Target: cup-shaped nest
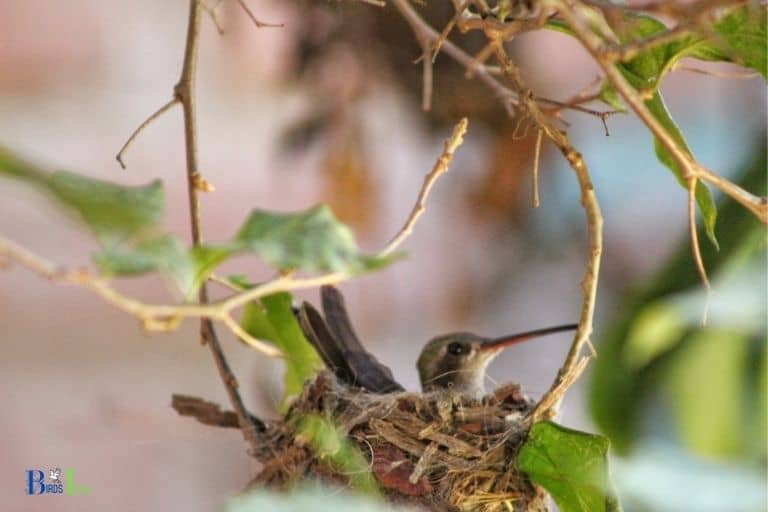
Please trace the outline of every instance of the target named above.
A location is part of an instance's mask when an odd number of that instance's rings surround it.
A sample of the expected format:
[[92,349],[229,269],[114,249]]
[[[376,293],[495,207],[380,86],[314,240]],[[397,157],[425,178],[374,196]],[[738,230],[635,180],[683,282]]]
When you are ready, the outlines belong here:
[[298,426],[307,417],[319,417],[334,425],[337,432],[362,453],[367,466],[385,497],[394,502],[418,505],[430,510],[515,511],[548,511],[547,497],[516,468],[516,455],[527,434],[529,424],[526,417],[534,405],[515,384],[504,386],[480,400],[450,392],[375,394],[343,385],[329,372],[323,372],[305,386],[303,392],[281,420],[268,424],[265,433],[265,449],[255,455],[264,465],[251,485],[287,488],[308,478],[344,485],[351,484],[349,468],[327,453],[320,453]]

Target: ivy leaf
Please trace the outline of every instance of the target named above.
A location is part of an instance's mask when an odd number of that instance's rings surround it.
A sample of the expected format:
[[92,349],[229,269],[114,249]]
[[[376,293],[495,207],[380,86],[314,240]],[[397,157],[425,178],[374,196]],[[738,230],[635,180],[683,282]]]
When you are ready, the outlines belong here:
[[106,249],[94,255],[94,259],[101,272],[108,275],[123,276],[135,276],[153,272],[159,272],[167,276],[187,300],[194,298],[200,287],[216,266],[230,255],[229,251],[214,247],[204,246],[188,248],[174,235],[164,234],[132,244],[126,244]]
[[237,248],[246,249],[256,252],[270,265],[281,270],[302,270],[310,272],[344,272],[357,273],[382,267],[390,262],[392,258],[383,258],[362,254],[358,248],[351,230],[337,219],[326,205],[319,205],[302,212],[294,213],[277,213],[260,210],[254,210],[238,232],[234,243]]
[[525,442],[517,456],[518,467],[529,476],[532,481],[546,489],[552,496],[561,512],[620,512],[621,508],[612,490],[608,473],[607,453],[610,444],[607,438],[566,428],[551,422],[540,422],[533,425]]
[[732,459],[746,452],[749,439],[747,405],[756,403],[755,397],[746,398],[752,390],[749,386],[750,380],[744,377],[749,374],[751,340],[749,335],[730,329],[711,328],[693,333],[683,346],[670,359],[670,367],[662,385],[670,403],[675,405],[671,410],[681,440],[691,452],[713,459]]
[[766,11],[764,6],[747,5],[739,8],[730,13],[714,25],[714,31],[722,37],[728,45],[723,50],[730,56],[732,61],[759,72],[764,78],[768,78],[766,48]]
[[624,363],[631,369],[635,371],[644,367],[652,361],[675,346],[684,334],[687,327],[685,320],[679,312],[669,304],[661,302],[649,304],[638,312],[628,332],[624,350]]
[[78,212],[91,229],[102,247],[108,248],[135,239],[157,227],[162,217],[164,209],[164,196],[162,184],[158,179],[144,186],[133,187],[120,185],[64,171],[51,174],[47,183],[50,190],[60,201]]
[[285,355],[284,394],[284,405],[290,398],[299,395],[305,381],[313,376],[323,367],[322,362],[314,349],[304,336],[292,310],[292,298],[290,293],[281,292],[263,297],[260,302],[251,302],[246,305],[241,320],[242,326],[249,334],[260,339],[270,341],[282,350]]
[[41,185],[45,186],[48,176],[45,172],[33,165],[23,160],[7,149],[0,145],[0,175],[22,180],[34,185]]

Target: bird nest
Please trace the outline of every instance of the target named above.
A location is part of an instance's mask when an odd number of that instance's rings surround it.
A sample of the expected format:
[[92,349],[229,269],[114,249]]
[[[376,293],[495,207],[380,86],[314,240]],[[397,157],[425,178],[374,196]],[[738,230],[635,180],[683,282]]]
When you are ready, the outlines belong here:
[[302,420],[312,414],[330,420],[364,455],[372,473],[388,499],[394,502],[416,504],[432,510],[525,511],[548,511],[546,496],[515,468],[516,455],[527,434],[528,426],[524,419],[534,404],[523,395],[518,385],[505,385],[481,400],[446,392],[375,394],[342,385],[331,372],[325,371],[308,383],[282,419],[266,425],[264,433],[265,449],[254,455],[264,464],[251,485],[285,489],[307,478],[318,479],[341,485],[350,483],[349,473],[327,457],[321,457],[295,426]]

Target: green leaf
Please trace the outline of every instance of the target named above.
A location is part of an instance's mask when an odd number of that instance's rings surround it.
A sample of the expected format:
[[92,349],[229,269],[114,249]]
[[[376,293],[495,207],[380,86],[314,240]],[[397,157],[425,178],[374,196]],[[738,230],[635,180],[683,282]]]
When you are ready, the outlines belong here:
[[194,273],[191,280],[190,290],[195,293],[205,281],[212,273],[216,267],[233,255],[232,251],[229,248],[212,245],[202,245],[190,249],[190,256]]
[[610,443],[607,438],[566,428],[551,422],[540,422],[533,425],[525,442],[517,456],[518,467],[529,476],[532,481],[546,489],[552,496],[561,512],[611,512],[620,510],[620,506],[612,490],[608,474],[608,463],[607,456]]
[[107,249],[94,255],[94,259],[101,272],[108,275],[125,276],[133,276],[153,272],[160,272],[171,278],[174,285],[183,295],[185,299],[192,299],[195,295],[216,264],[230,253],[220,253],[216,248],[197,247],[190,250],[175,236],[166,234],[130,245],[125,244],[116,248]]
[[738,8],[715,24],[714,29],[725,41],[727,45],[724,49],[725,53],[732,57],[732,61],[759,72],[764,78],[768,78],[766,48],[768,46],[766,34],[766,11],[764,6],[749,5]]
[[[672,137],[681,149],[691,156],[690,150],[681,131],[672,118],[662,98],[661,93],[657,91],[650,100],[644,102],[650,111]],[[719,248],[715,232],[715,228],[717,217],[717,209],[710,192],[706,185],[698,180],[695,192],[696,201],[701,212],[707,236],[715,247]],[[654,145],[657,158],[672,171],[678,181],[683,187],[688,187],[682,172],[673,156],[658,139],[654,137]]]
[[650,304],[639,312],[630,327],[625,345],[625,359],[627,366],[633,369],[642,368],[660,355],[675,346],[687,328],[687,321],[673,306],[665,301],[658,301]]
[[248,333],[257,338],[270,341],[280,348],[285,355],[284,394],[283,404],[287,405],[289,399],[300,394],[305,381],[313,376],[323,367],[322,362],[314,349],[304,336],[292,310],[292,296],[286,292],[280,292],[262,298],[260,302],[251,302],[246,305],[241,320],[242,326]]
[[608,80],[606,80],[601,87],[599,94],[599,99],[618,112],[626,112],[627,108],[624,103],[621,97],[616,90]]
[[164,196],[162,183],[158,180],[144,186],[133,187],[120,185],[68,172],[62,171],[52,174],[48,181],[49,188],[64,204],[76,210],[91,229],[102,247],[109,248],[136,238],[155,228],[162,218],[164,207]]
[[360,451],[345,435],[343,431],[328,420],[317,415],[307,415],[301,417],[296,428],[297,437],[311,446],[319,459],[325,459],[349,476],[351,486],[362,492],[373,494],[379,494],[379,487],[371,472],[367,461]]
[[725,458],[742,453],[745,439],[744,432],[745,419],[742,414],[745,409],[745,373],[750,338],[730,330],[710,328],[696,332],[674,356],[667,372],[666,393],[674,407],[671,408],[683,443],[693,452],[710,457]]
[[275,213],[262,210],[254,210],[239,231],[234,243],[237,248],[251,250],[260,255],[268,264],[281,270],[302,270],[310,272],[344,272],[357,273],[382,267],[390,262],[393,258],[381,258],[362,254],[358,248],[351,230],[335,218],[330,209],[323,204],[298,213]]
[[43,171],[37,167],[23,160],[2,146],[0,146],[0,175],[23,180],[31,184],[40,185],[44,186],[49,176]]

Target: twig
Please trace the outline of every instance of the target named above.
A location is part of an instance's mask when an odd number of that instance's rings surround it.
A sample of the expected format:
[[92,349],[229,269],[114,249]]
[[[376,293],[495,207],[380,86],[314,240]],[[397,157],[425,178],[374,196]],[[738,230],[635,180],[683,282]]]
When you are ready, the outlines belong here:
[[422,69],[423,67],[422,76],[422,109],[425,113],[431,110],[431,106],[433,90],[433,62],[431,58],[431,47],[429,43],[425,41],[422,46]]
[[[439,34],[420,17],[407,0],[392,0],[392,3],[398,10],[411,27],[418,41],[428,41],[432,44],[439,39]],[[508,112],[512,112],[512,107],[517,101],[516,95],[494,78],[490,72],[481,66],[475,70],[478,79],[487,85],[504,105]],[[439,49],[454,59],[466,68],[470,68],[474,61],[473,57],[446,39]]]
[[691,177],[687,180],[688,204],[688,211],[689,229],[691,240],[693,256],[701,280],[708,294],[711,288],[701,253],[696,222],[696,188],[698,181],[695,177]]
[[[174,88],[174,96],[182,103],[184,118],[184,125],[187,180],[191,227],[193,246],[199,246],[202,242],[202,234],[200,224],[201,217],[198,184],[200,177],[198,168],[195,89],[195,81],[199,41],[201,5],[200,0],[190,0],[189,14],[186,41],[182,71],[178,82]],[[208,318],[202,318],[200,328],[201,341],[209,347],[220,376],[223,382],[243,435],[251,449],[251,453],[257,453],[262,442],[256,435],[255,425],[249,416],[238,390],[238,383],[226,359],[212,321]],[[199,302],[204,305],[208,302],[207,282],[201,284]]]
[[454,128],[452,135],[445,141],[443,151],[430,172],[425,176],[423,185],[420,191],[417,201],[405,223],[401,229],[380,253],[382,255],[386,255],[390,254],[411,234],[416,223],[425,210],[426,199],[432,187],[438,178],[447,171],[452,160],[455,151],[461,145],[468,126],[468,120],[464,117]]
[[558,405],[562,400],[566,392],[571,386],[581,375],[593,356],[583,356],[578,362],[569,368],[567,373],[557,380],[551,389],[540,399],[535,408],[528,417],[533,423],[545,419],[554,419],[556,416]]
[[686,65],[679,65],[674,67],[674,70],[678,71],[682,71],[712,76],[717,78],[726,79],[745,80],[760,77],[759,72],[724,72],[704,69]]
[[124,154],[129,148],[141,132],[151,123],[180,102],[178,97],[174,97],[147,118],[133,131],[116,156],[116,159],[122,168],[127,169],[123,159]]
[[540,160],[541,146],[543,135],[543,131],[539,128],[537,131],[534,153],[533,176],[533,207],[537,209],[540,205],[539,188],[539,172]]
[[201,423],[207,425],[234,428],[239,428],[239,424],[237,416],[233,411],[222,411],[218,404],[204,400],[201,398],[185,395],[175,394],[172,397],[172,408],[180,415],[194,418]]
[[463,12],[467,7],[471,0],[464,0],[456,9],[456,13],[446,25],[441,32],[433,44],[434,47],[431,59],[434,64],[434,62],[443,44],[461,16]]
[[[520,103],[516,93],[505,86],[493,76],[499,71],[491,66],[486,66],[447,39],[447,35],[443,36],[420,17],[407,0],[392,0],[392,3],[398,10],[409,25],[418,41],[429,40],[435,49],[434,59],[439,52],[444,53],[466,68],[468,78],[476,77],[488,87],[502,104],[510,117],[514,114],[514,108]],[[569,104],[541,97],[538,101],[548,103],[557,107],[570,109],[601,118],[604,125],[607,117],[615,113],[614,111],[602,112],[582,107],[577,104]],[[436,42],[440,42],[439,47]]]
[[697,176],[702,180],[714,186],[723,192],[731,198],[753,213],[761,222],[768,225],[768,198],[754,195],[727,179],[715,173],[697,162],[695,166]]
[[284,24],[275,24],[263,22],[256,18],[254,14],[247,5],[244,0],[237,0],[238,3],[257,28],[280,28],[284,27]]
[[256,338],[251,335],[236,321],[228,314],[221,316],[220,320],[226,326],[242,341],[253,348],[263,353],[276,357],[282,357],[284,354],[278,349],[272,345]]
[[680,26],[667,30],[648,38],[623,44],[615,44],[604,46],[600,53],[601,57],[610,61],[617,61],[626,62],[641,54],[658,46],[670,43],[687,36],[691,34],[693,29],[688,26]]
[[215,274],[211,274],[208,278],[209,281],[214,282],[234,292],[241,292],[244,288],[232,283],[230,280],[221,277]]
[[222,0],[218,0],[216,4],[212,7],[208,5],[202,0],[201,0],[201,8],[210,16],[211,20],[216,28],[219,35],[223,35],[224,31],[223,27],[220,22],[218,14],[218,8],[221,4]]

